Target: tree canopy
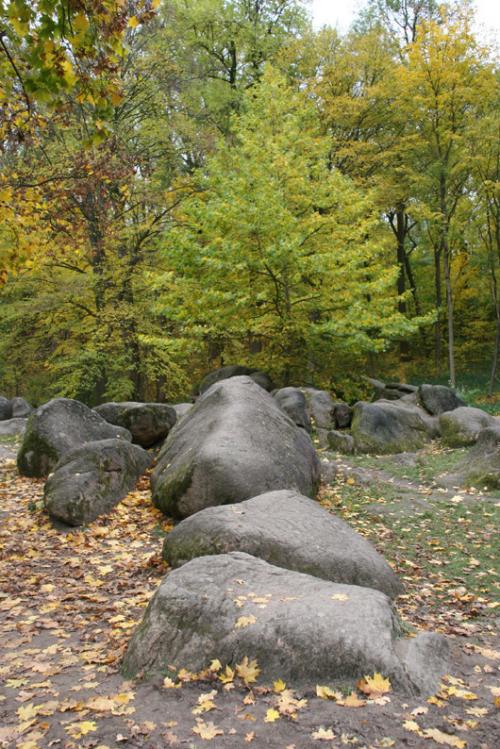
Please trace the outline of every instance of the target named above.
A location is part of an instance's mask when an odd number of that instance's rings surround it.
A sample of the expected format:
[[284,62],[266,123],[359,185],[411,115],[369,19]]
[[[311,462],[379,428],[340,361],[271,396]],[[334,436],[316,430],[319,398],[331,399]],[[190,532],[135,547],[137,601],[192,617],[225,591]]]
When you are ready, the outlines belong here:
[[328,28],[313,32],[306,3],[295,0],[183,0],[68,3],[0,1],[0,389],[39,400],[59,393],[94,403],[107,399],[176,399],[189,392],[192,381],[208,368],[235,362],[266,368],[279,384],[313,384],[357,396],[363,372],[410,376],[423,368],[454,383],[468,368],[490,368],[491,388],[495,387],[500,339],[499,267],[500,263],[498,68],[496,52],[476,37],[470,4],[371,0],[346,35]]

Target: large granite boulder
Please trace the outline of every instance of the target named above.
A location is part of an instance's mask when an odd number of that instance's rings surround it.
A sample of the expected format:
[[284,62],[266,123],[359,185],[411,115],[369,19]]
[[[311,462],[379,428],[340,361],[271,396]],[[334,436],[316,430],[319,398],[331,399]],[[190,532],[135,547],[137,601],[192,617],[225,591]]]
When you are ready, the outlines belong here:
[[305,429],[309,432],[311,431],[311,421],[308,414],[306,398],[303,392],[299,388],[291,387],[285,387],[274,392],[273,396],[280,407],[290,418],[296,425]]
[[458,466],[455,474],[449,475],[446,479],[446,485],[493,489],[500,489],[500,424],[497,420],[496,425],[485,428],[480,432],[476,443],[466,454],[462,463]]
[[332,430],[327,433],[328,447],[333,451],[345,454],[352,454],[355,449],[354,439],[351,434],[342,431]]
[[261,387],[267,391],[271,391],[273,387],[272,381],[267,374],[258,369],[248,367],[239,365],[229,365],[213,371],[206,375],[200,384],[198,390],[201,395],[205,392],[214,384],[225,379],[242,376],[248,376]]
[[150,465],[151,457],[145,450],[122,439],[108,439],[87,443],[66,453],[57,464],[45,485],[44,494],[45,506],[51,517],[72,526],[78,526],[89,523],[99,516],[110,512],[134,487],[139,477]]
[[404,638],[400,623],[388,597],[373,589],[334,583],[309,575],[280,568],[241,552],[197,558],[168,574],[151,601],[129,645],[123,664],[124,676],[165,674],[170,667],[184,668],[195,672],[206,668],[213,659],[233,667],[245,658],[256,659],[261,670],[260,680],[268,683],[278,678],[284,679],[289,685],[315,688],[316,684],[350,685],[364,675],[379,672],[390,679],[394,687],[409,692],[433,693],[446,669],[447,642],[438,635],[424,634],[414,639]]
[[373,403],[360,402],[355,405],[351,429],[356,451],[363,453],[387,454],[413,451],[420,449],[432,438],[438,435],[437,420],[431,417],[422,409],[409,403],[379,400]]
[[123,426],[122,421],[123,416],[128,409],[142,405],[140,402],[130,401],[131,402],[124,401],[126,402],[107,402],[93,408],[93,410],[109,423],[114,425]]
[[10,400],[0,395],[0,421],[7,420],[12,418],[12,406]]
[[314,496],[319,483],[319,462],[309,436],[304,430],[297,427],[283,412],[272,397],[248,377],[236,377],[214,384],[198,401],[191,411],[170,433],[161,451],[151,481],[154,504],[166,514],[179,518],[186,517],[206,507],[242,501],[266,491],[285,488],[294,489],[308,496]]
[[499,423],[490,414],[477,408],[467,407],[459,407],[454,410],[443,413],[439,418],[439,424],[443,443],[450,447],[462,447],[472,445],[476,442],[481,431],[490,426],[494,426]]
[[147,403],[124,402],[120,403],[106,403],[93,409],[109,422],[127,429],[132,435],[132,441],[146,448],[151,447],[165,439],[169,432],[176,422],[177,416],[174,407],[166,404],[158,403]]
[[446,412],[452,411],[458,408],[467,405],[456,394],[454,390],[446,386],[423,384],[418,389],[418,397],[421,404],[429,414],[438,416]]
[[40,407],[30,415],[17,458],[18,469],[22,475],[37,477],[46,476],[60,459],[64,455],[72,449],[80,446],[87,442],[105,439],[120,438],[130,441],[131,437],[129,430],[109,424],[101,416],[78,401],[64,398],[56,398]]
[[238,551],[242,551],[265,560],[277,566],[310,574],[330,581],[375,588],[393,597],[402,592],[402,586],[392,569],[367,540],[357,533],[346,523],[330,513],[313,500],[289,490],[282,490],[263,494],[238,504],[207,508],[184,520],[166,536],[162,554],[171,567],[177,567],[196,557]]
[[11,419],[0,421],[0,436],[10,436],[17,437],[21,436],[24,432],[26,427],[27,422],[27,418],[11,418]]

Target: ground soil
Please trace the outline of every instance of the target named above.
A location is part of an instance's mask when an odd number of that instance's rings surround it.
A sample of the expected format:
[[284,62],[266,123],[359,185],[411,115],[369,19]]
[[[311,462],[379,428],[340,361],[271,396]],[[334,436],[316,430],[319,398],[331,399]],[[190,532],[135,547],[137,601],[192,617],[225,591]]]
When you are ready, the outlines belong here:
[[[152,507],[146,480],[109,516],[80,531],[53,527],[42,507],[43,482],[18,477],[11,449],[3,447],[0,456],[0,630],[1,634],[0,747],[21,749],[72,748],[93,749],[183,747],[302,749],[313,747],[431,747],[440,745],[484,749],[494,749],[500,745],[498,698],[499,645],[496,634],[495,601],[485,595],[470,594],[462,579],[429,576],[428,569],[413,561],[405,568],[402,548],[391,561],[407,582],[407,592],[397,603],[408,627],[439,630],[448,636],[451,647],[450,665],[437,697],[410,697],[389,692],[380,699],[370,699],[358,691],[361,707],[348,707],[316,696],[316,684],[304,693],[294,693],[292,698],[308,700],[289,715],[280,713],[274,685],[233,683],[225,686],[216,675],[192,682],[187,674],[178,687],[168,688],[162,683],[127,683],[119,674],[120,660],[131,634],[166,570],[160,555],[162,537],[173,525]],[[343,496],[338,489],[323,488],[322,503],[337,512]],[[362,511],[350,512],[360,532],[374,528]],[[214,690],[211,710],[196,713],[201,697]],[[405,498],[412,488],[411,481],[405,481]],[[415,483],[414,496],[425,496]],[[357,483],[347,470],[347,481]]]

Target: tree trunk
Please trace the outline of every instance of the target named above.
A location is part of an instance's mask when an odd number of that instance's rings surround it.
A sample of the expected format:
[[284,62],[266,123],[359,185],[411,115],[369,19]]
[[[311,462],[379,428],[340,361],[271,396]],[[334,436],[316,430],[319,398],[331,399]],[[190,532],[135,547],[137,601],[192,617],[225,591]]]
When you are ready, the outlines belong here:
[[435,286],[436,308],[437,319],[435,325],[435,365],[437,373],[441,372],[442,345],[442,325],[441,320],[442,298],[441,271],[441,249],[435,248],[434,252],[435,270]]
[[446,298],[447,318],[448,336],[448,350],[449,374],[450,384],[454,389],[456,386],[456,376],[454,350],[454,315],[453,298],[451,280],[450,253],[446,243],[443,254],[444,260],[444,267]]
[[[406,275],[405,262],[406,254],[405,243],[408,224],[404,205],[398,205],[396,216],[397,261],[399,272],[397,282],[397,289],[399,297],[398,306],[399,311],[402,315],[406,315],[407,309],[406,300],[402,298],[406,290]],[[408,360],[409,356],[409,346],[408,341],[402,340],[399,345],[401,360]]]

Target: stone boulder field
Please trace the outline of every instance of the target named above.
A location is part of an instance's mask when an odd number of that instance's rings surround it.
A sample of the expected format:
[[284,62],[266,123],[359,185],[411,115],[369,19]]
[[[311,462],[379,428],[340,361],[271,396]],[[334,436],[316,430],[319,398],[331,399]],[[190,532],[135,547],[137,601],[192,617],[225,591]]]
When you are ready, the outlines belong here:
[[383,747],[447,745],[467,749],[497,749],[495,671],[500,655],[494,623],[496,571],[495,533],[500,496],[500,420],[485,411],[466,405],[449,387],[373,381],[373,400],[347,404],[326,391],[300,384],[274,389],[271,376],[260,370],[235,365],[210,372],[183,403],[109,402],[92,408],[72,399],[55,399],[35,409],[21,398],[0,398],[0,634],[6,656],[0,664],[5,682],[0,688],[0,746],[33,749],[62,745],[70,749],[189,746],[290,748],[357,746],[375,749]]

